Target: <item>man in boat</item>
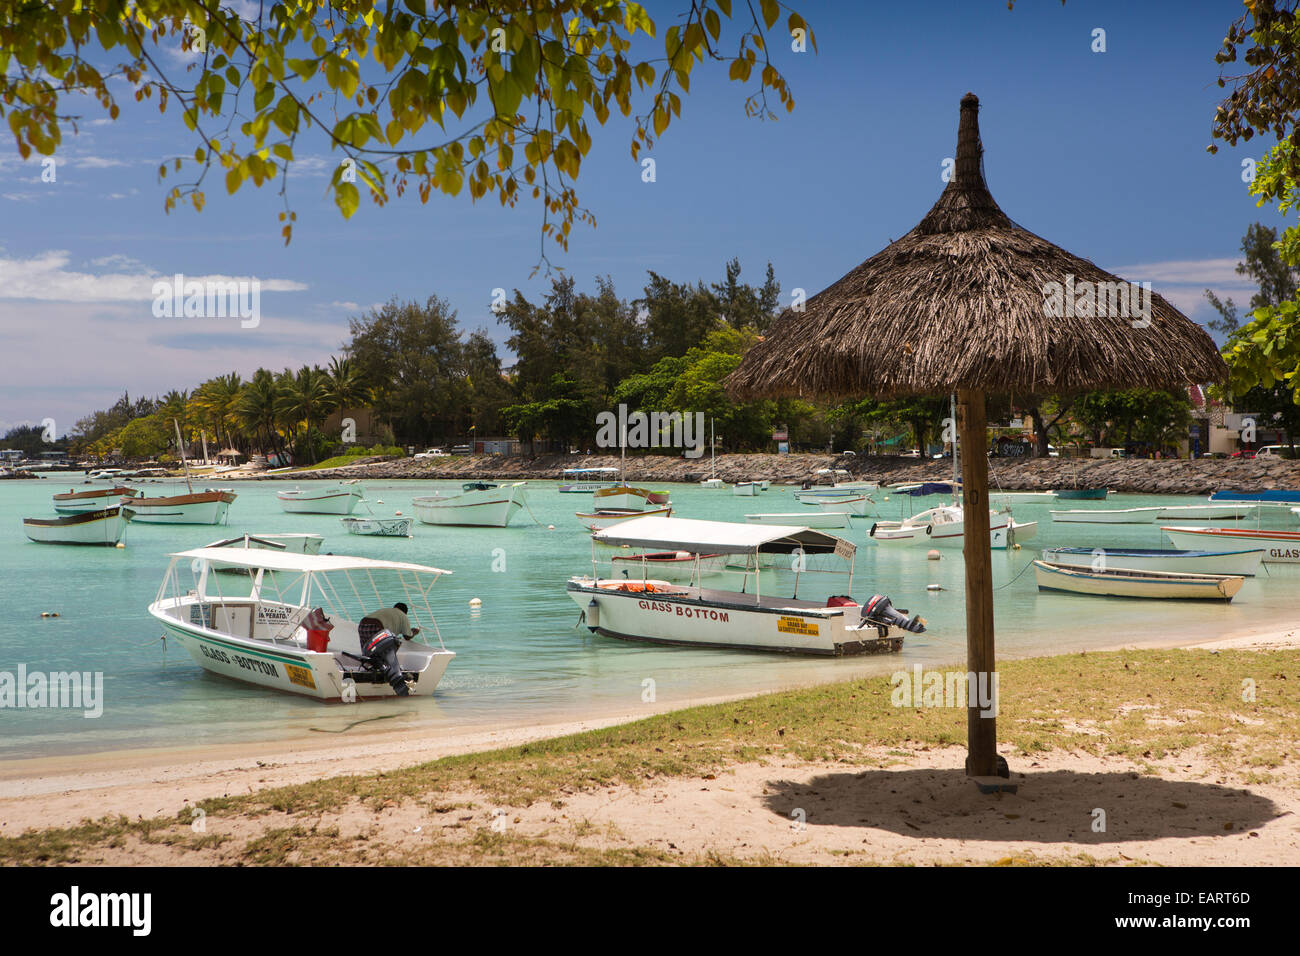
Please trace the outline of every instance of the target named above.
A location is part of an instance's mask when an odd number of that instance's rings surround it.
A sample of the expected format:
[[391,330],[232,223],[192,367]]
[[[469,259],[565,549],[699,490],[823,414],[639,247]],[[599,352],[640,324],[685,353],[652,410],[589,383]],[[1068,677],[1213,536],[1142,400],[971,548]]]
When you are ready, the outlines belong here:
[[365,616],[357,625],[362,655],[383,675],[398,696],[408,696],[410,687],[397,661],[397,652],[402,638],[411,639],[421,631],[418,627],[412,627],[408,617],[408,605],[398,601],[393,607],[380,609]]

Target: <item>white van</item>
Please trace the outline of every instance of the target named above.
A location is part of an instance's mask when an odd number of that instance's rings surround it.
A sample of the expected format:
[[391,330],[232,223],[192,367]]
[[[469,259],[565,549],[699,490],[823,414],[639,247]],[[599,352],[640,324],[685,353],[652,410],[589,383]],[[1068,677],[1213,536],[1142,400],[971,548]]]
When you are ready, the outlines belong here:
[[1284,445],[1269,445],[1259,448],[1256,452],[1255,458],[1268,458],[1285,459],[1291,457],[1290,446]]

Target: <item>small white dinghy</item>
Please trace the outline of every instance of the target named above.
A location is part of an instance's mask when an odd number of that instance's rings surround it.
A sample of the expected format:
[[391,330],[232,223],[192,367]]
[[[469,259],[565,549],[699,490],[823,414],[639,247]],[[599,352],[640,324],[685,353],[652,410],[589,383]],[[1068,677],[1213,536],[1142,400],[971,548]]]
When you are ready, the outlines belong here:
[[1108,568],[1102,571],[1076,568],[1035,560],[1033,564],[1038,587],[1041,591],[1061,591],[1096,596],[1173,599],[1193,599],[1231,601],[1245,581],[1242,576],[1179,573]]
[[1156,518],[1163,519],[1218,520],[1232,520],[1253,517],[1259,509],[1259,505],[1254,503],[1235,504],[1230,502],[1162,507],[1157,511]]
[[1265,563],[1300,563],[1300,532],[1233,528],[1215,528],[1188,526],[1165,526],[1160,529],[1176,548],[1203,548],[1242,549],[1263,548],[1265,552],[1261,560]]
[[111,507],[97,511],[77,513],[50,519],[32,518],[23,519],[23,530],[27,537],[36,543],[83,545],[114,546],[124,537],[129,518],[120,507]]
[[337,484],[318,488],[302,489],[296,488],[290,491],[278,492],[277,497],[285,513],[311,514],[350,515],[358,504],[364,497],[364,489],[358,485]]
[[746,481],[742,482],[737,482],[732,488],[733,496],[747,496],[752,497],[757,495],[761,490],[761,486],[758,482],[752,481]]
[[587,528],[592,531],[600,531],[627,520],[639,517],[650,516],[670,517],[672,513],[672,507],[662,507],[648,510],[632,509],[604,509],[590,513],[576,513],[575,517]]
[[[382,674],[362,664],[358,622],[379,608],[393,606],[395,596],[407,603],[412,624],[437,635],[437,647],[420,640],[404,640],[396,656],[412,696],[431,696],[454,653],[443,646],[429,603],[429,592],[439,576],[452,573],[427,566],[344,556],[287,554],[263,549],[202,548],[173,554],[158,595],[148,610],[168,634],[187,650],[198,665],[212,673],[251,684],[328,701],[350,702],[362,698],[398,696]],[[237,566],[249,574],[232,579],[215,573],[214,563]],[[316,626],[325,617],[328,631]]]
[[[869,531],[869,536],[878,544],[891,546],[960,547],[964,546],[964,511],[961,505],[949,505],[925,510],[902,521],[878,521]],[[1033,538],[1037,530],[1037,522],[1016,522],[1008,511],[998,512],[989,510],[990,548],[1002,550]]]
[[350,534],[358,535],[411,537],[414,519],[409,517],[349,516],[340,519],[346,531]]
[[119,499],[131,498],[140,495],[139,490],[125,486],[116,486],[109,488],[92,489],[79,492],[71,490],[53,495],[54,510],[60,514],[77,514],[102,510],[120,504]]
[[1095,570],[1118,568],[1129,570],[1249,576],[1256,575],[1264,553],[1262,548],[1243,550],[1201,550],[1058,547],[1043,549],[1041,556],[1043,560],[1052,564]]

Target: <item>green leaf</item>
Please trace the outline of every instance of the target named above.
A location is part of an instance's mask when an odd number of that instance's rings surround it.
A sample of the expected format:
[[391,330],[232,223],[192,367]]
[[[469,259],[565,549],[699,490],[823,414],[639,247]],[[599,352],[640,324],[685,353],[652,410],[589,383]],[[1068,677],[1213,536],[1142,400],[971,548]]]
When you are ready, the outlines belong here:
[[353,183],[341,182],[335,188],[335,202],[345,219],[349,219],[356,211],[359,206],[360,198],[359,192]]

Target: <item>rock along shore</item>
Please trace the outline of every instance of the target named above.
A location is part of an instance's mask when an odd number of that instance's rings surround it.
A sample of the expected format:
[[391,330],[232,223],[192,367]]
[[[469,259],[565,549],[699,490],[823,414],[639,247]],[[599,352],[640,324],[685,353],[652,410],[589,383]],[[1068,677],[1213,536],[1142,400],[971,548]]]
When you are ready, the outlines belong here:
[[[989,459],[990,486],[1010,490],[1104,487],[1117,492],[1204,495],[1220,490],[1258,490],[1300,488],[1300,460],[1051,458],[1047,459]],[[247,476],[267,480],[342,479],[557,480],[565,468],[619,467],[619,456],[550,455],[537,457],[453,456],[430,459],[365,458],[354,464],[332,469]],[[886,456],[843,457],[811,454],[736,454],[717,456],[715,474],[726,482],[766,479],[775,483],[797,484],[817,479],[816,470],[823,468],[845,468],[854,478],[885,483],[950,480],[952,461]],[[625,475],[630,483],[699,481],[711,474],[710,460],[650,455],[626,458]]]

